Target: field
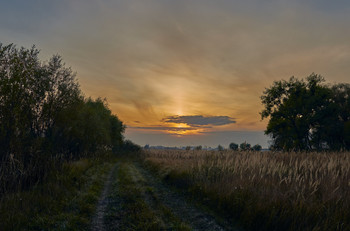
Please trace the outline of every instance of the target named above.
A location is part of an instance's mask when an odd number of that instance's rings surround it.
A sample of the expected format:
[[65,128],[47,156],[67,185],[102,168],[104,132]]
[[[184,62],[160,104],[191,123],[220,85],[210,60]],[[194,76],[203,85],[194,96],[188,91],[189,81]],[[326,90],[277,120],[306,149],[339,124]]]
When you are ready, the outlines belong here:
[[225,151],[220,152],[208,151],[153,150],[147,150],[144,154],[144,162],[146,166],[167,182],[190,193],[195,198],[200,198],[201,203],[215,210],[217,214],[233,223],[237,222],[246,229],[251,230],[350,230],[350,153],[315,153],[251,152]]
[[61,169],[52,170],[44,182],[30,189],[6,194],[0,199],[0,230],[7,230],[185,230],[232,230],[237,231],[248,230],[350,230],[350,153],[304,153],[221,151],[144,150],[140,152],[131,152],[115,155],[106,152],[101,158],[88,158],[64,163]]

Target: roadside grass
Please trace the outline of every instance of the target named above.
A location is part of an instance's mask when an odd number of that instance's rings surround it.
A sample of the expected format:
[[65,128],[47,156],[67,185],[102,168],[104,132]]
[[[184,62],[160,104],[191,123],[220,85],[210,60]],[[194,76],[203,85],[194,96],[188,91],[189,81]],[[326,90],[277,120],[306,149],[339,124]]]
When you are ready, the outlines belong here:
[[166,182],[188,192],[194,199],[215,210],[218,215],[234,223],[239,222],[246,230],[350,230],[350,153],[278,153],[240,152],[226,151],[222,152],[149,150],[144,153],[144,162],[146,166],[161,177]]
[[150,195],[149,203],[153,203],[152,207],[156,213],[160,215],[163,221],[164,221],[170,226],[166,227],[166,231],[167,230],[190,231],[191,229],[188,225],[184,223],[181,219],[174,215],[170,208],[164,205],[160,200],[157,195],[157,194],[154,193],[154,189],[150,187],[149,186],[146,190],[146,194]]
[[49,176],[44,183],[37,185],[30,190],[14,193],[4,195],[0,202],[0,224],[1,230],[88,230],[90,227],[91,218],[95,211],[95,207],[109,172],[115,161],[110,155],[99,158],[82,159],[77,161],[65,163],[60,170],[52,170]]

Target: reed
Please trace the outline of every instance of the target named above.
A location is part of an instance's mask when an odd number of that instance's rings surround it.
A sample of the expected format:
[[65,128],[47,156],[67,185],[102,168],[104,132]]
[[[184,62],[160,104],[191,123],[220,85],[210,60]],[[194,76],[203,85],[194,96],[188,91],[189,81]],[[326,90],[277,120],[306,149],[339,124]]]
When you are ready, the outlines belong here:
[[263,152],[217,151],[194,150],[190,151],[172,150],[149,150],[144,152],[144,158],[146,165],[155,170],[167,181],[187,190],[194,196],[202,198],[203,202],[214,209],[219,213],[234,222],[238,221],[249,230],[350,230],[350,152],[336,153]]

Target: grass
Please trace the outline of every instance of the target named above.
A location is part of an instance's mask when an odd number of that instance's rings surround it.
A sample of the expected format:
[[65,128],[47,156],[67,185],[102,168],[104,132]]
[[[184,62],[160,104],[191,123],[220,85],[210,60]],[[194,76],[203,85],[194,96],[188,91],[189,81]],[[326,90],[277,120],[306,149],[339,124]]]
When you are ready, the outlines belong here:
[[64,164],[61,170],[52,170],[44,183],[37,185],[29,190],[15,193],[9,193],[4,195],[0,202],[0,224],[1,230],[88,230],[90,226],[91,218],[95,211],[95,207],[101,192],[105,180],[113,164],[109,159],[97,159],[90,158]]
[[[107,230],[167,230],[166,224],[173,224],[170,230],[189,230],[189,228],[173,215],[170,210],[159,202],[157,196],[153,193],[154,189],[152,187],[148,187],[145,180],[135,167],[131,160],[124,159],[119,162],[118,169],[114,178],[115,180],[112,184],[112,189],[110,193],[109,199],[111,202],[106,209],[107,213],[105,217],[105,223],[108,224]],[[150,200],[155,201],[152,206]],[[147,197],[151,197],[148,200]]]
[[144,157],[146,165],[155,171],[166,181],[189,192],[194,198],[200,198],[201,202],[214,209],[219,214],[232,222],[239,222],[248,230],[350,230],[350,153],[301,153],[243,152],[225,151],[221,152],[205,151],[150,150],[146,152]]
[[111,199],[116,203],[110,203],[107,208],[106,223],[113,224],[114,221],[116,226],[108,226],[107,229],[110,230],[115,230],[116,227],[119,230],[160,230],[161,226],[154,213],[149,209],[147,205],[143,199],[142,193],[133,178],[133,172],[130,172],[129,165],[124,162],[120,164],[117,174],[117,180],[112,185],[112,193]]

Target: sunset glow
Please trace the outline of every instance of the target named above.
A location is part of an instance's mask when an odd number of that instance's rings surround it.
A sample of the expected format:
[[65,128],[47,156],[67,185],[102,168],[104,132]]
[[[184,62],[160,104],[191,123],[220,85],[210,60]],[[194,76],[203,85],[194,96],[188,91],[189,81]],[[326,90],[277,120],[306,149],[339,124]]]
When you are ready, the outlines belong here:
[[181,145],[202,144],[210,139],[209,145],[217,145],[221,143],[227,147],[229,141],[259,143],[266,147],[268,138],[263,136],[267,121],[261,121],[259,113],[262,109],[260,98],[263,91],[276,80],[287,79],[292,76],[304,77],[314,72],[321,74],[330,82],[348,82],[350,70],[350,32],[348,24],[350,17],[350,6],[348,2],[308,1],[232,1],[220,0],[215,2],[206,0],[184,1],[168,1],[152,0],[147,2],[134,0],[110,1],[87,1],[52,1],[45,3],[35,1],[30,3],[22,1],[20,9],[8,0],[0,10],[0,25],[1,43],[13,43],[28,47],[34,44],[39,48],[44,59],[55,53],[60,54],[68,65],[75,71],[83,92],[88,96],[107,98],[110,108],[127,126],[125,136],[139,144]]

